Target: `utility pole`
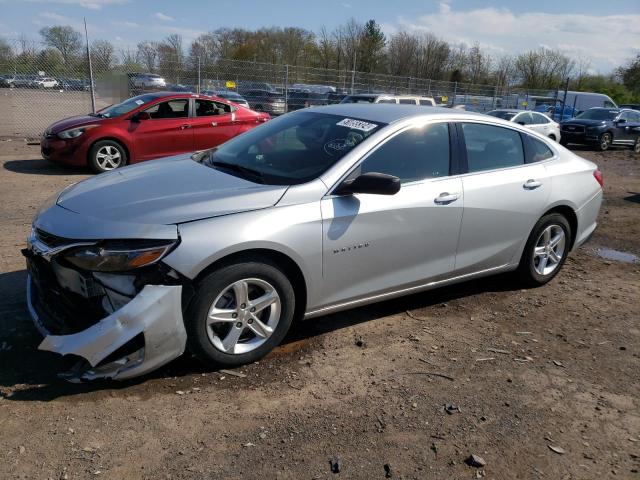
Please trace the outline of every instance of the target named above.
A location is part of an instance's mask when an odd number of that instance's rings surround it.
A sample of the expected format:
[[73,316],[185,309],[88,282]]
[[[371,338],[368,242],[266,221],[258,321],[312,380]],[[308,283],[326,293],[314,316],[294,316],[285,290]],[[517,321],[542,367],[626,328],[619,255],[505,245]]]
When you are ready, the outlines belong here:
[[86,18],[83,18],[84,23],[86,46],[86,50],[88,62],[90,82],[90,92],[91,96],[92,112],[96,114],[95,96],[94,85],[94,81],[92,68],[92,64],[90,52],[88,35],[87,30]]

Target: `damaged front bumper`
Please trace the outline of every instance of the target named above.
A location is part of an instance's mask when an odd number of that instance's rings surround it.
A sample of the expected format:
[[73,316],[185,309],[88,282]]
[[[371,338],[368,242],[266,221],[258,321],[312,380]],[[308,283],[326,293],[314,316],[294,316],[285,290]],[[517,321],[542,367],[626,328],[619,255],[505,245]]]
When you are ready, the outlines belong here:
[[[28,275],[27,284],[27,300],[30,313],[37,328],[45,337],[38,349],[66,355],[76,355],[86,360],[87,365],[68,374],[69,380],[85,380],[108,378],[121,380],[138,376],[149,372],[180,356],[184,351],[186,343],[186,332],[184,326],[181,307],[182,285],[147,285],[127,304],[88,328],[79,332],[67,335],[51,335],[46,329],[34,305],[32,278]],[[136,340],[143,336],[142,347],[119,356],[117,352]]]

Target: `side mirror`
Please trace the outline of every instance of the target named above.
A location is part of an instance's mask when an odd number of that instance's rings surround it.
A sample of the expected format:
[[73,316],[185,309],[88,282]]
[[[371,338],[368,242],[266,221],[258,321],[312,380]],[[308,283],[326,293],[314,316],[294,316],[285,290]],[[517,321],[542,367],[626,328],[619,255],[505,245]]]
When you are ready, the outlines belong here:
[[525,126],[525,122],[523,121],[517,121],[519,122],[515,122],[520,125]]
[[620,118],[616,120],[616,123],[625,123],[628,121],[624,118]]
[[132,121],[137,122],[144,120],[148,120],[152,118],[151,117],[149,113],[145,111],[141,111],[133,116],[131,119]]
[[346,195],[358,193],[385,195],[394,195],[399,191],[401,186],[400,179],[395,176],[387,174],[375,172],[369,172],[352,179],[345,181],[333,192],[338,195]]

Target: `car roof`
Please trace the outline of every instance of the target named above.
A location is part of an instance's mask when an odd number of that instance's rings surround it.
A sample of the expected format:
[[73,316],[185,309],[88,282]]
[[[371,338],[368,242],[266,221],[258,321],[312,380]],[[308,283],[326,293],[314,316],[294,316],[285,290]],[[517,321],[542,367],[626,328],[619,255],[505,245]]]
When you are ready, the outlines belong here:
[[404,119],[412,117],[439,117],[457,115],[463,115],[468,118],[487,118],[484,115],[471,112],[457,112],[449,108],[433,107],[426,109],[422,106],[417,105],[395,104],[361,104],[363,103],[345,104],[341,104],[313,107],[313,112],[354,117],[375,122],[392,123]]

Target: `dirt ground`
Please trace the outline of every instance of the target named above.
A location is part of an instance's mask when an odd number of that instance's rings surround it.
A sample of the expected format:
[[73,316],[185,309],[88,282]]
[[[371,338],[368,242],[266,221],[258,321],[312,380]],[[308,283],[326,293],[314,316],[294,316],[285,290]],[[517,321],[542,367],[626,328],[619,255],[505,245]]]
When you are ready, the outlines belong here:
[[[591,242],[572,254],[556,279],[543,288],[524,290],[509,276],[484,279],[336,314],[304,323],[275,352],[262,361],[237,370],[247,377],[206,371],[192,358],[183,358],[136,382],[71,385],[55,379],[60,358],[36,349],[40,339],[28,316],[24,301],[25,268],[20,253],[37,207],[49,196],[88,173],[54,167],[39,159],[39,148],[16,141],[0,142],[0,405],[0,478],[42,479],[274,479],[384,478],[407,479],[590,479],[609,478],[640,479],[640,264],[602,259],[596,252],[601,246],[640,255],[640,158],[625,149],[600,154],[586,150],[579,153],[596,162],[604,173],[606,189],[599,227]],[[464,463],[471,453],[482,457],[487,464],[481,469]],[[337,461],[340,473],[331,472]]]

